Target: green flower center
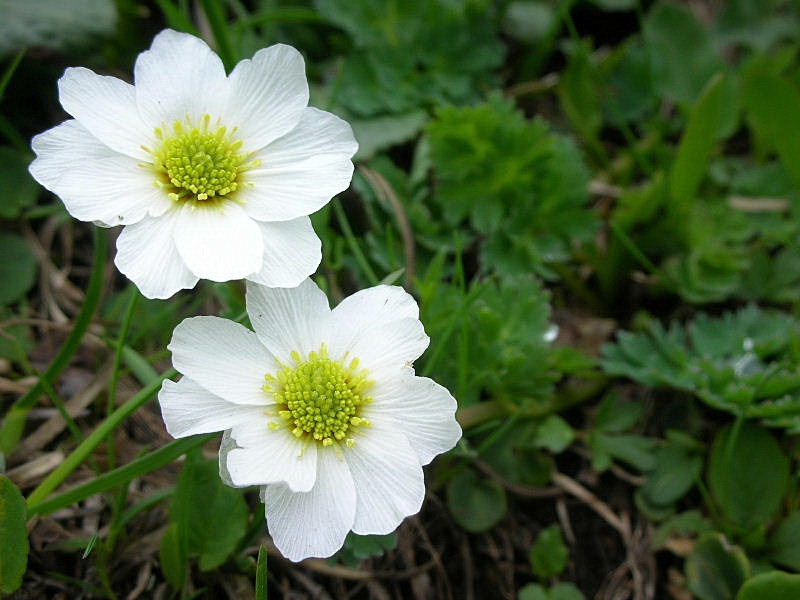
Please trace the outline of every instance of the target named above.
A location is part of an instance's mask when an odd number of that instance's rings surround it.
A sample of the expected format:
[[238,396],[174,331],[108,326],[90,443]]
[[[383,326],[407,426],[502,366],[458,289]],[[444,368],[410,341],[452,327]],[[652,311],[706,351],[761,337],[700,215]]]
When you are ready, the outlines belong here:
[[228,197],[243,185],[241,172],[254,165],[253,161],[248,162],[249,155],[241,151],[243,142],[234,138],[236,130],[230,131],[224,126],[211,127],[211,115],[205,115],[199,125],[195,125],[188,116],[185,121],[175,121],[171,129],[157,128],[154,133],[161,143],[156,152],[146,149],[154,155],[153,167],[156,173],[158,183],[174,201],[208,202]]
[[294,365],[281,365],[282,369],[274,375],[266,375],[267,383],[264,387],[267,392],[272,394],[278,405],[276,414],[282,419],[282,423],[269,423],[272,430],[287,426],[296,437],[330,446],[341,441],[350,447],[355,443],[351,436],[352,428],[371,425],[369,421],[359,416],[362,407],[373,399],[365,393],[373,384],[364,368],[359,371],[359,359],[334,361],[328,356],[327,347],[323,344],[318,352],[310,352],[305,361],[297,351],[292,353]]

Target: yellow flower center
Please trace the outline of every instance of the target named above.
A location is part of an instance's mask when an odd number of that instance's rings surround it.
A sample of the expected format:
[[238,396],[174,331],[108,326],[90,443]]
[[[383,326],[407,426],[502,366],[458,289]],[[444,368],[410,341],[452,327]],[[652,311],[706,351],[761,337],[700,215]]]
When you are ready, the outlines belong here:
[[165,189],[170,198],[176,201],[191,201],[201,203],[228,198],[243,186],[242,173],[258,162],[249,160],[250,155],[242,152],[242,141],[235,138],[236,129],[230,131],[224,126],[211,127],[211,115],[205,115],[198,126],[188,117],[183,121],[175,121],[171,128],[157,128],[154,133],[161,144],[156,151],[144,148],[154,156],[153,167],[155,171],[157,184]]
[[369,421],[359,416],[362,407],[373,400],[366,393],[374,382],[369,379],[367,370],[359,369],[359,359],[334,361],[329,356],[324,343],[318,352],[311,351],[305,361],[297,351],[292,353],[293,365],[285,365],[275,374],[266,375],[267,384],[263,388],[273,396],[278,406],[276,414],[282,419],[282,423],[269,423],[272,430],[287,426],[296,437],[330,446],[341,441],[350,447],[355,443],[351,436],[352,428],[371,425]]

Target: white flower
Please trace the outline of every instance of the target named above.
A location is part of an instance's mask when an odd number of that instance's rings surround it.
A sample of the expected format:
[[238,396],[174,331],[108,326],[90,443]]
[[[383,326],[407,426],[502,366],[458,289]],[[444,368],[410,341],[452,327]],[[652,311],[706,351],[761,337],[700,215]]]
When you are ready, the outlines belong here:
[[379,286],[357,292],[331,310],[323,292],[310,279],[293,289],[278,289],[247,283],[247,311],[255,331],[218,317],[195,317],[183,321],[175,330],[170,346],[175,368],[185,376],[177,383],[166,380],[158,397],[168,432],[175,437],[225,430],[220,451],[220,474],[230,486],[260,486],[269,530],[277,547],[289,560],[329,556],[341,547],[347,533],[386,534],[396,529],[401,520],[419,511],[424,495],[423,465],[454,446],[462,432],[454,417],[456,402],[447,390],[430,379],[415,376],[411,364],[429,345],[413,298],[399,287]]
[[307,106],[309,95],[302,56],[292,47],[279,44],[258,51],[251,60],[241,61],[227,77],[222,62],[201,39],[167,29],[155,37],[151,49],[140,54],[134,67],[135,86],[84,68],[69,68],[58,82],[60,103],[73,118],[35,137],[31,144],[37,156],[29,168],[37,181],[60,197],[73,217],[105,226],[125,225],[117,242],[116,266],[150,298],[167,298],[179,290],[194,287],[200,277],[220,282],[244,278],[273,287],[294,287],[316,270],[321,258],[320,243],[307,217],[349,186],[353,170],[351,159],[357,148],[350,126],[332,114]]

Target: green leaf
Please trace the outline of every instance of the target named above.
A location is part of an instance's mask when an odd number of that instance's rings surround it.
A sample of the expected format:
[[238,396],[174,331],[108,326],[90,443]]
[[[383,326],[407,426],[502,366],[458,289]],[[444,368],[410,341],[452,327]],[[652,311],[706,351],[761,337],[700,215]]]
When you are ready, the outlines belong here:
[[39,191],[39,186],[32,178],[28,172],[29,157],[10,147],[0,146],[0,196],[3,200],[0,204],[0,218],[13,219],[19,216],[24,209],[35,204]]
[[23,575],[26,570],[29,546],[26,524],[26,511],[25,502],[18,488],[4,475],[0,474],[0,595],[12,593],[20,587]]
[[660,505],[668,505],[683,497],[692,487],[700,474],[703,464],[703,458],[699,455],[682,446],[675,444],[670,444],[661,448],[655,453],[656,465],[655,469],[648,474],[647,481],[640,489],[650,503]]
[[112,0],[71,0],[68,4],[57,0],[6,0],[3,4],[3,19],[0,19],[0,56],[23,47],[43,47],[61,49],[84,42],[89,38],[99,36],[109,36],[113,33],[117,15]]
[[669,183],[676,210],[681,214],[697,194],[698,188],[706,173],[722,122],[721,120],[724,113],[725,89],[725,80],[722,75],[718,75],[710,80],[692,109],[685,132],[681,140],[675,160],[672,166]]
[[178,524],[180,534],[186,536],[188,554],[200,556],[200,569],[206,571],[220,566],[234,550],[247,530],[249,512],[241,492],[224,484],[219,477],[218,461],[206,461],[196,454],[189,455],[180,477],[172,507],[172,520]]
[[563,451],[571,444],[575,437],[575,432],[565,420],[557,415],[549,415],[538,427],[536,433],[536,437],[534,442],[536,446],[545,448],[554,453],[559,453]]
[[732,428],[728,427],[718,435],[712,448],[708,474],[710,488],[725,516],[744,530],[766,525],[778,510],[786,493],[789,480],[789,460],[771,434],[764,428],[752,423],[743,423],[739,429],[736,437],[731,440]]
[[776,564],[796,571],[800,571],[800,545],[797,540],[800,540],[800,511],[795,511],[790,514],[783,520],[769,539],[767,550],[767,555],[770,560]]
[[611,435],[595,431],[591,436],[589,442],[593,449],[601,451],[616,459],[629,463],[641,471],[651,471],[656,465],[654,454],[654,439],[632,434]]
[[417,136],[423,128],[428,119],[427,113],[420,111],[413,111],[407,113],[374,117],[369,119],[355,119],[350,121],[359,147],[354,160],[359,161],[369,160],[379,152],[397,144],[405,142]]
[[539,584],[532,583],[526,585],[518,591],[518,600],[550,600],[550,596],[545,588]]
[[550,600],[584,600],[585,596],[583,594],[574,584],[567,582],[561,582],[554,585],[550,590]]
[[800,574],[791,574],[780,571],[773,571],[759,574],[745,582],[735,600],[786,600],[800,598]]
[[188,560],[184,540],[177,523],[172,522],[166,530],[162,538],[159,551],[160,566],[165,577],[172,587],[178,590],[183,589],[185,583]]
[[652,67],[653,80],[656,91],[663,97],[688,106],[693,104],[710,78],[724,67],[721,58],[715,49],[708,33],[694,17],[689,9],[676,4],[661,2],[655,4],[645,19],[643,26],[644,37]]
[[11,304],[23,298],[35,283],[37,268],[36,260],[26,241],[19,235],[8,232],[0,232],[0,256],[4,257],[0,263],[0,306]]
[[749,563],[745,554],[739,547],[731,545],[722,534],[715,532],[710,532],[703,535],[697,542],[691,555],[687,558],[685,566],[688,588],[701,600],[733,600],[742,583],[749,577],[750,571]]
[[465,469],[456,474],[450,481],[447,488],[447,495],[448,505],[453,516],[457,523],[470,532],[477,533],[489,530],[501,520],[506,513],[507,505],[505,490],[497,484],[485,477],[479,477],[472,469]]
[[775,149],[781,161],[791,176],[796,186],[800,188],[800,92],[794,83],[775,75],[761,71],[750,73],[743,81],[743,102],[753,127],[763,140]]
[[555,11],[552,6],[545,2],[534,0],[515,0],[508,5],[503,19],[503,29],[506,34],[520,41],[531,44],[545,40],[557,22]]
[[255,600],[268,600],[268,553],[266,548],[262,544],[259,549],[256,571],[255,594]]
[[529,556],[532,569],[535,575],[541,580],[547,580],[560,576],[567,564],[569,557],[569,551],[564,541],[559,525],[553,524],[540,532]]
[[709,520],[705,518],[699,510],[691,510],[671,516],[667,519],[657,528],[652,537],[652,545],[654,549],[659,549],[674,535],[679,534],[684,537],[690,535],[695,536],[706,532],[711,529],[711,524]]

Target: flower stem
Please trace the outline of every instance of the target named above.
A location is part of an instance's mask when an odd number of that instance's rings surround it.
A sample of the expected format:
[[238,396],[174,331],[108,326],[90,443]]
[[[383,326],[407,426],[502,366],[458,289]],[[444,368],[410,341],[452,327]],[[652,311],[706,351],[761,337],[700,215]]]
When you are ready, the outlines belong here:
[[362,251],[354,234],[344,211],[340,203],[337,201],[331,203],[338,222],[354,256],[364,274],[372,286],[380,284],[380,280],[370,265]]

